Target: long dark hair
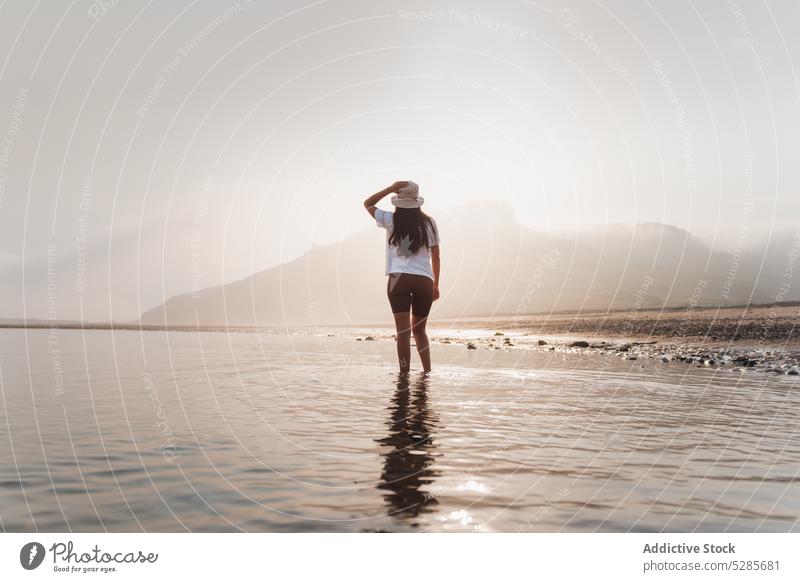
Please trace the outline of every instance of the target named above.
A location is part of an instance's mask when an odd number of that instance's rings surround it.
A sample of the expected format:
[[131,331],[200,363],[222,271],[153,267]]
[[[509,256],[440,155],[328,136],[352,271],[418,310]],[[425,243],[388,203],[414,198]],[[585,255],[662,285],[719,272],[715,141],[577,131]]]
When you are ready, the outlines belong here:
[[415,255],[424,246],[429,249],[432,247],[431,232],[435,229],[430,216],[426,215],[420,208],[396,208],[393,217],[393,229],[389,239],[389,244],[398,248],[398,253],[405,256]]

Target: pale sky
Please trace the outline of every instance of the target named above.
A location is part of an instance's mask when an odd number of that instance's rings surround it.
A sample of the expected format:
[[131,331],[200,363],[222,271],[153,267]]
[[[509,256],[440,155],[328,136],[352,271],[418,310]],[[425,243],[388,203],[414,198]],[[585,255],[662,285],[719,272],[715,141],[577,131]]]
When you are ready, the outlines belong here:
[[[76,254],[81,238],[140,271],[146,286],[148,271],[167,272],[201,254],[205,285],[231,281],[297,256],[313,245],[338,240],[370,226],[360,200],[398,179],[417,180],[434,216],[476,197],[510,203],[521,223],[537,229],[578,229],[605,223],[662,222],[690,230],[717,246],[731,247],[743,232],[752,238],[797,228],[800,215],[800,81],[800,4],[795,1],[641,1],[361,2],[337,0],[310,2],[36,2],[9,0],[0,5],[0,263],[42,260],[51,244],[63,255]],[[195,253],[176,250],[175,241],[189,242]],[[115,248],[142,250],[115,257]],[[164,294],[189,290],[177,285]]]

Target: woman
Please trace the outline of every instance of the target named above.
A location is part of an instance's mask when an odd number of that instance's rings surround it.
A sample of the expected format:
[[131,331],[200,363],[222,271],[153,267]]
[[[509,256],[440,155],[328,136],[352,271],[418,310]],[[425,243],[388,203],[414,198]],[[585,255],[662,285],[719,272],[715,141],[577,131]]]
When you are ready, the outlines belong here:
[[[434,220],[420,210],[425,198],[419,196],[419,188],[414,182],[400,181],[366,199],[363,205],[380,227],[386,229],[386,257],[387,293],[395,321],[397,333],[397,351],[401,373],[410,369],[410,338],[413,334],[424,372],[431,371],[429,343],[426,331],[426,322],[433,302],[439,298],[439,284],[440,262],[438,229]],[[375,207],[380,200],[393,193],[391,201],[395,208],[394,214]]]

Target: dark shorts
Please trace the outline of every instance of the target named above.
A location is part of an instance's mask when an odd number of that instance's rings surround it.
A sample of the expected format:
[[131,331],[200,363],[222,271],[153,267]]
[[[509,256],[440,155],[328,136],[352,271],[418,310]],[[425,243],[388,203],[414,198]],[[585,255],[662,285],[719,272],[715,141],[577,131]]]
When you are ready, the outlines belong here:
[[402,273],[393,273],[388,276],[387,289],[387,294],[393,313],[402,313],[411,311],[416,317],[428,317],[433,301],[433,281],[428,276]]

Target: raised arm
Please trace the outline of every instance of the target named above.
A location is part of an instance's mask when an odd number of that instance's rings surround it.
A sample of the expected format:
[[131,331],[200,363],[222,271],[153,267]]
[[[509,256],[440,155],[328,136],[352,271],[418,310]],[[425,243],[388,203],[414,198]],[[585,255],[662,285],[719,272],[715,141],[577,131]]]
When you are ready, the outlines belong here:
[[375,213],[375,205],[383,198],[390,194],[400,192],[398,191],[409,183],[406,181],[398,181],[392,185],[370,196],[364,202],[364,206],[369,214],[374,217]]

